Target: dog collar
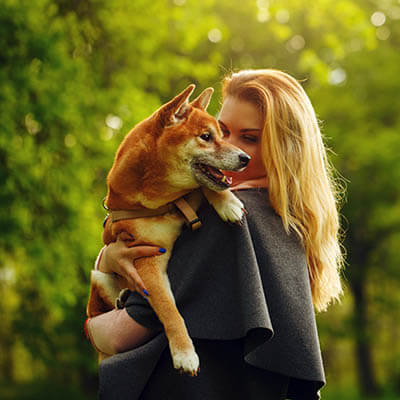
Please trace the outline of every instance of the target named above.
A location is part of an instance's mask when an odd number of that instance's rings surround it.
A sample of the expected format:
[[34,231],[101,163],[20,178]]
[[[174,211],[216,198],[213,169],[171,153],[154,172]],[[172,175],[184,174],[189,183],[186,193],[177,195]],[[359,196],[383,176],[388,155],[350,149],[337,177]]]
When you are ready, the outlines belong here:
[[199,229],[202,225],[200,220],[196,213],[188,202],[182,197],[174,201],[156,209],[121,210],[110,210],[105,204],[105,198],[103,201],[103,206],[108,212],[103,224],[104,227],[108,218],[111,218],[112,223],[122,220],[125,220],[138,218],[158,216],[168,213],[180,212],[184,217],[187,225],[193,230]]

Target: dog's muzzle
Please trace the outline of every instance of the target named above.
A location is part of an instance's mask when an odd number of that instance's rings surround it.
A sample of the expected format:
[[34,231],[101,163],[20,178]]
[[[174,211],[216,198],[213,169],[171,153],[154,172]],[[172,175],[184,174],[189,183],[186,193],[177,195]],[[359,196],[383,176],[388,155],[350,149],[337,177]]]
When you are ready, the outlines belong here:
[[235,154],[225,153],[229,155],[219,159],[203,158],[198,160],[192,164],[192,170],[197,181],[202,185],[217,191],[228,189],[232,182],[232,178],[226,176],[222,170],[227,171],[241,171],[249,164],[251,157],[242,151]]

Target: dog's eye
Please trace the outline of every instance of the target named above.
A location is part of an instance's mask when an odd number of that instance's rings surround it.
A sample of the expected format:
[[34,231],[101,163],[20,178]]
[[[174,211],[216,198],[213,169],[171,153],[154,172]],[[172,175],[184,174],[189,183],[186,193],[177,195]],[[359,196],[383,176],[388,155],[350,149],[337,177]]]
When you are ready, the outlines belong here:
[[212,136],[211,133],[207,132],[208,133],[202,133],[204,134],[200,135],[200,138],[205,141],[207,141],[207,142],[212,140]]

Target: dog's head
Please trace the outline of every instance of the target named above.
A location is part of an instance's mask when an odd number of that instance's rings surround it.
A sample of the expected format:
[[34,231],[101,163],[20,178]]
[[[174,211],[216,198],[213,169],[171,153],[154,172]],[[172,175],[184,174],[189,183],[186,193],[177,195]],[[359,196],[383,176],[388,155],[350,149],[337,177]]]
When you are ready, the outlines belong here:
[[189,98],[194,89],[195,85],[190,85],[187,89],[159,110],[159,115],[163,122],[163,128],[158,141],[159,148],[165,151],[170,169],[168,180],[171,185],[178,185],[183,188],[201,185],[216,191],[224,190],[230,187],[230,179],[224,176],[221,170],[230,170],[239,171],[246,167],[250,159],[248,155],[236,147],[227,143],[223,139],[223,135],[216,120],[206,112],[213,91],[212,87],[207,89],[197,98],[189,104]]
[[108,182],[111,190],[122,195],[132,203],[143,203],[142,199],[152,200],[156,198],[170,198],[201,186],[205,186],[216,191],[228,189],[231,182],[230,178],[226,177],[221,170],[240,171],[246,167],[250,159],[248,155],[238,148],[225,142],[217,121],[211,116],[206,111],[213,92],[212,88],[205,89],[193,102],[188,101],[196,85],[190,85],[181,93],[160,108],[151,116],[139,124],[126,136],[119,149],[112,169],[108,177]]

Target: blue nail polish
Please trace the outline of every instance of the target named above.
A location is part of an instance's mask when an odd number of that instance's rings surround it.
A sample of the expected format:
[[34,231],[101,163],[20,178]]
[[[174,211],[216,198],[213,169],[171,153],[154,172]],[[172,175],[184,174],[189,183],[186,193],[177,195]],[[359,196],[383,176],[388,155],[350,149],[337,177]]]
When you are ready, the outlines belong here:
[[144,289],[144,294],[147,296],[149,296],[149,292],[148,294],[147,290]]
[[166,253],[166,249],[164,248],[159,248],[159,252],[162,253]]

